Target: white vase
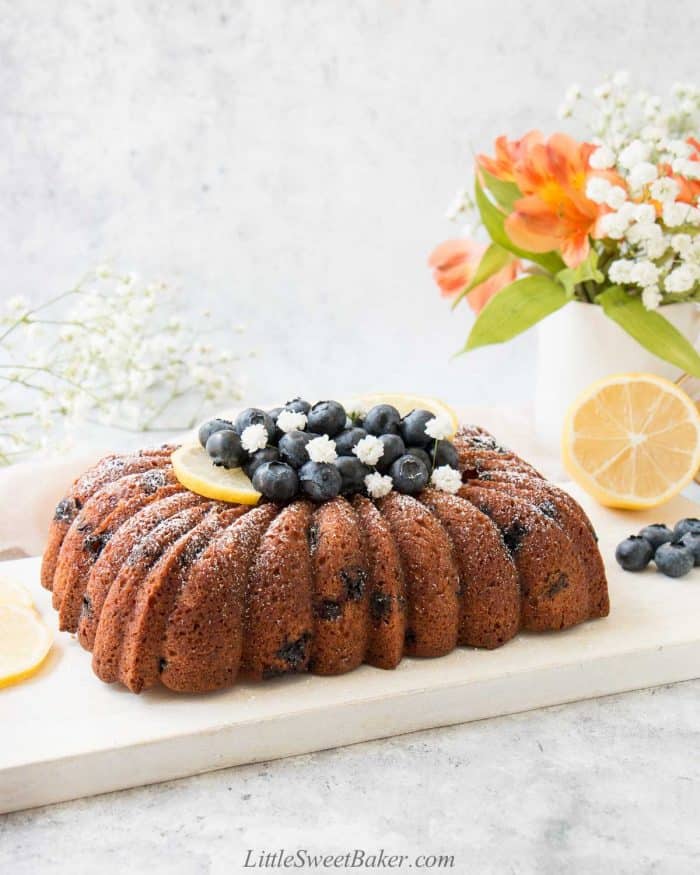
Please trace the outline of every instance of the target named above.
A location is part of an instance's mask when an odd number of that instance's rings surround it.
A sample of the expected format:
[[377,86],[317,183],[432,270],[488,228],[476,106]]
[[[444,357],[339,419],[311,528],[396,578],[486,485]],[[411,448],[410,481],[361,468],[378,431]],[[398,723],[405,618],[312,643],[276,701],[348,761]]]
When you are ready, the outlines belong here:
[[[569,406],[582,391],[594,381],[613,374],[636,372],[651,373],[674,380],[682,373],[679,369],[648,352],[615,323],[607,317],[599,306],[573,301],[538,324],[538,344],[535,398],[535,424],[538,437],[543,444],[552,449],[559,446],[562,425]],[[694,344],[700,328],[700,309],[695,303],[681,303],[663,307],[661,313]]]

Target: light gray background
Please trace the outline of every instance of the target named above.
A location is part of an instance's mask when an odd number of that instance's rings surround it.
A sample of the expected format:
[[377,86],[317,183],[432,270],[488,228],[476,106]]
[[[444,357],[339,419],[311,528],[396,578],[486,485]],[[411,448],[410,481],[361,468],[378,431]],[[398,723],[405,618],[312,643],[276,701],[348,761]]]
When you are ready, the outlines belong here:
[[209,300],[225,321],[249,323],[249,344],[262,358],[249,368],[251,397],[280,398],[303,391],[313,396],[373,388],[413,389],[441,395],[461,404],[526,400],[532,391],[533,337],[449,361],[466,336],[471,316],[466,308],[453,315],[435,290],[425,262],[431,248],[453,231],[443,214],[458,187],[468,182],[473,152],[488,148],[496,134],[560,128],[555,109],[572,80],[591,87],[612,69],[629,69],[645,87],[665,93],[673,80],[693,78],[697,71],[698,4],[694,2],[511,0],[460,3],[453,0],[273,0],[150,2],[146,0],[0,0],[0,294],[46,294],[73,282],[86,268],[110,258],[123,269],[180,280],[194,301]]

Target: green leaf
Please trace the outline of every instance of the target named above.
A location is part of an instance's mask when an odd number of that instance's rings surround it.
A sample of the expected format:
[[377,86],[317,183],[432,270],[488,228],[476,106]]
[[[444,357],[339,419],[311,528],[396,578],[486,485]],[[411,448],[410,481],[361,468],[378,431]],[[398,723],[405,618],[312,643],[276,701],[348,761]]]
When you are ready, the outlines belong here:
[[602,272],[598,270],[598,253],[593,249],[591,249],[585,261],[575,268],[565,268],[556,274],[556,278],[564,287],[568,297],[573,299],[575,292],[575,287],[579,284],[589,281],[593,281],[600,285],[604,280],[604,276]]
[[538,264],[554,275],[565,266],[561,258],[556,252],[542,253],[532,253],[521,249],[514,245],[505,231],[504,223],[506,218],[503,212],[489,200],[477,178],[475,184],[475,197],[482,221],[492,240],[499,245],[518,256]]
[[605,314],[619,325],[631,336],[651,353],[696,377],[700,377],[700,356],[689,341],[664,317],[659,312],[647,310],[639,297],[629,295],[620,286],[612,286],[596,297],[596,301],[603,307]]
[[463,351],[474,349],[485,345],[504,342],[523,332],[568,302],[564,288],[552,279],[541,275],[525,277],[507,286],[491,299],[476,319]]
[[499,179],[486,171],[482,168],[479,172],[481,173],[486,186],[493,196],[498,204],[508,212],[512,211],[515,202],[523,196],[516,183]]
[[506,250],[494,243],[490,245],[484,253],[480,261],[474,276],[469,284],[461,291],[452,304],[452,308],[456,307],[458,303],[476,287],[487,280],[513,260],[513,255]]

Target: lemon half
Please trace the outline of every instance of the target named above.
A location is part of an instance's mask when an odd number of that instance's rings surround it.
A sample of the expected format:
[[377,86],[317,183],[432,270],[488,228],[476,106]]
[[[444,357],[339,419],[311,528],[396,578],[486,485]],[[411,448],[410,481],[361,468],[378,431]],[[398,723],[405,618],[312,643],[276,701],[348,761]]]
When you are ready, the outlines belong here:
[[173,452],[171,459],[174,472],[179,482],[186,488],[193,492],[208,498],[233,503],[256,505],[262,496],[254,489],[250,480],[241,468],[226,469],[222,467],[214,466],[211,459],[199,443],[192,442],[183,445]]

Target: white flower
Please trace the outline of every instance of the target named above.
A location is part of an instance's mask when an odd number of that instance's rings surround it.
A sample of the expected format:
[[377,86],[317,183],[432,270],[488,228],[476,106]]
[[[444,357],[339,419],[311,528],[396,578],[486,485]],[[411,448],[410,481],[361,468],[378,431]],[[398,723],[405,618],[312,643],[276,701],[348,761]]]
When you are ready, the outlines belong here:
[[603,234],[612,239],[620,239],[624,236],[625,232],[629,226],[630,221],[623,213],[613,212],[600,217],[600,227]]
[[647,260],[643,260],[635,263],[631,271],[631,281],[636,284],[642,287],[649,287],[653,286],[657,283],[659,275],[659,268],[652,262]]
[[382,475],[377,472],[373,472],[364,478],[365,486],[369,495],[373,498],[377,499],[385,496],[391,492],[393,488],[393,480],[387,475]]
[[653,224],[656,219],[656,213],[653,206],[650,204],[639,204],[635,206],[634,215],[634,219],[637,223],[646,224],[650,223]]
[[309,441],[306,446],[307,453],[311,461],[323,463],[332,463],[337,457],[336,446],[335,442],[326,435],[322,435]]
[[605,198],[605,203],[611,208],[615,210],[620,210],[626,202],[627,194],[625,190],[620,186],[611,186]]
[[683,140],[675,139],[668,142],[666,147],[668,151],[678,158],[685,158],[689,157],[692,151],[690,145]]
[[450,437],[453,430],[452,423],[446,415],[442,414],[429,420],[425,426],[425,434],[436,440],[443,440]]
[[604,203],[613,187],[608,180],[600,177],[592,177],[587,180],[586,189],[586,196],[596,203]]
[[690,220],[692,207],[690,205],[680,202],[667,202],[663,204],[663,212],[662,214],[664,223],[669,227],[676,227],[684,224]]
[[664,283],[666,291],[672,293],[682,293],[690,290],[693,286],[696,278],[695,273],[692,265],[681,265],[670,272],[666,277]]
[[241,435],[241,442],[243,449],[250,453],[266,447],[268,442],[268,432],[263,424],[258,423],[249,426],[244,429]]
[[592,169],[601,170],[607,169],[613,166],[615,162],[615,156],[611,149],[607,146],[600,146],[592,153],[589,159],[589,164]]
[[656,166],[650,162],[646,161],[642,161],[635,165],[630,171],[628,179],[633,189],[639,189],[652,182],[657,178],[658,172]]
[[627,87],[629,83],[630,75],[628,71],[621,70],[614,73],[612,77],[612,82],[613,86],[617,88],[622,89]]
[[457,492],[462,484],[461,476],[459,471],[447,465],[443,465],[433,470],[431,477],[431,483],[439,490],[453,494]]
[[365,464],[372,466],[377,464],[384,452],[384,447],[381,441],[378,437],[371,435],[367,435],[358,442],[353,449],[353,453]]
[[689,234],[677,234],[672,236],[671,243],[672,248],[680,255],[685,258],[689,258],[691,254],[693,242]]
[[464,213],[471,212],[474,208],[474,203],[468,191],[465,189],[458,191],[447,211],[446,216],[450,221],[454,221]]
[[642,296],[642,300],[644,307],[648,310],[653,310],[657,309],[662,299],[658,286],[655,285],[651,285],[643,289]]
[[618,259],[610,264],[608,272],[609,278],[613,283],[626,284],[631,282],[632,270],[635,264],[632,260]]
[[622,150],[618,159],[620,165],[626,169],[630,170],[636,165],[646,160],[649,155],[649,146],[638,139],[632,141],[629,145]]
[[679,187],[676,181],[668,177],[664,177],[654,181],[650,187],[650,193],[652,198],[663,203],[670,201],[674,201],[678,195],[680,191]]
[[307,418],[305,414],[301,412],[297,412],[289,410],[282,410],[279,414],[277,420],[277,425],[281,431],[286,433],[295,430],[304,430],[307,422]]

